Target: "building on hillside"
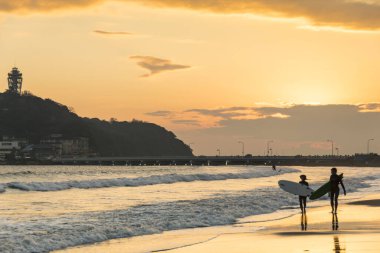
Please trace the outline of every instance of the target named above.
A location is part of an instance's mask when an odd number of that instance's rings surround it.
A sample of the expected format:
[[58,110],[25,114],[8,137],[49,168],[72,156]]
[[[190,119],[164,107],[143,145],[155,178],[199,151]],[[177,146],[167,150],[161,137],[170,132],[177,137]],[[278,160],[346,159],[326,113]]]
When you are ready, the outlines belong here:
[[89,139],[84,137],[69,138],[65,138],[60,134],[53,134],[45,138],[40,141],[40,144],[47,145],[54,147],[56,154],[56,156],[62,157],[63,156],[87,156],[89,153]]
[[31,144],[22,149],[21,152],[23,159],[28,160],[49,160],[55,157],[56,157],[57,151],[55,147],[51,145],[45,144]]
[[20,155],[20,151],[27,145],[27,141],[23,139],[19,139],[7,137],[3,137],[1,141],[0,142],[0,160],[4,160],[10,157],[11,156],[13,156],[14,160],[18,156]]
[[89,151],[89,142],[88,138],[81,137],[77,137],[79,138],[67,139],[63,140],[62,145],[62,154],[63,156],[68,155],[80,155],[78,156],[88,155]]
[[22,89],[22,85],[23,79],[22,74],[17,67],[13,67],[15,68],[12,68],[11,72],[8,73],[8,92],[17,94],[21,94]]

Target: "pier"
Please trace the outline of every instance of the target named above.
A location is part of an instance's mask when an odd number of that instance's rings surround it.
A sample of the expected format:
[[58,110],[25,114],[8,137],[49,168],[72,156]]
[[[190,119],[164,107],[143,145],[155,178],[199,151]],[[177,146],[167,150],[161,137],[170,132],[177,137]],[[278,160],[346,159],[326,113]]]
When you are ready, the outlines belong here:
[[336,156],[183,156],[151,157],[147,156],[139,157],[84,157],[56,158],[51,160],[52,163],[58,165],[111,165],[134,166],[211,166],[243,165],[294,166],[369,166],[380,167],[380,157],[376,154],[372,154],[370,155]]

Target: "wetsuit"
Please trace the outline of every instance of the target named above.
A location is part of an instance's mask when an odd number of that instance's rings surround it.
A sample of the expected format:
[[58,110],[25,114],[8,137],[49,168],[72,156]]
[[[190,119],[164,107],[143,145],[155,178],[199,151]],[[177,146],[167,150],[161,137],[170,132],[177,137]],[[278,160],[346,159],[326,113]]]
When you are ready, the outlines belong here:
[[342,181],[342,177],[338,175],[334,174],[330,176],[330,184],[331,182],[330,196],[331,206],[334,212],[335,209],[335,213],[337,211],[338,203],[338,199],[340,192],[339,184],[341,184],[344,190],[344,186]]
[[331,187],[330,191],[331,193],[331,197],[338,198],[340,191],[339,184],[341,184],[342,180],[342,178],[338,175],[331,175],[330,178]]
[[[299,201],[301,210],[304,212],[306,208],[306,203],[307,197],[305,196],[299,196]],[[298,182],[302,185],[304,185],[308,187],[309,187],[309,186],[308,182],[304,181],[302,181]]]

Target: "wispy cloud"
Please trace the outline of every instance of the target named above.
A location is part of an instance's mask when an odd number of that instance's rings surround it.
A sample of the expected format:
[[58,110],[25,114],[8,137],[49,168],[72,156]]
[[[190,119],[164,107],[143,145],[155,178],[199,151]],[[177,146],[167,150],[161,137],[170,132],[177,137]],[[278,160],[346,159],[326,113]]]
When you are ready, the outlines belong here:
[[160,111],[147,113],[148,116],[161,117],[167,119],[174,123],[174,121],[179,122],[179,120],[189,121],[196,120],[198,126],[202,128],[222,127],[229,122],[250,122],[277,121],[281,122],[294,119],[301,118],[305,119],[308,118],[316,120],[324,117],[332,120],[349,115],[353,117],[364,117],[370,113],[374,113],[380,117],[380,103],[367,103],[365,104],[351,105],[347,104],[313,105],[300,104],[281,107],[271,106],[241,107],[231,107],[212,109],[191,109],[179,112],[171,111]]
[[200,126],[200,122],[197,120],[189,120],[183,119],[185,120],[172,120],[172,123],[177,124],[185,125]]
[[[317,26],[326,26],[357,30],[380,30],[380,6],[379,1],[351,0],[331,0],[327,1],[317,0],[191,0],[193,1],[185,0],[119,0],[119,2],[136,2],[157,7],[170,7],[183,8],[221,13],[252,14],[256,14],[275,17],[296,18],[303,18],[309,21],[310,24]],[[107,2],[112,0],[20,0],[14,1],[4,0],[0,0],[0,11],[7,12],[37,12],[71,8],[81,8],[90,6],[96,4]]]
[[100,35],[133,35],[133,33],[121,31],[112,31],[98,30],[94,30],[93,32]]
[[150,71],[150,73],[148,74],[143,75],[142,77],[148,77],[162,72],[171,71],[190,68],[192,66],[185,65],[175,64],[170,61],[170,60],[158,58],[150,56],[132,56],[130,57],[132,60],[136,60],[138,65],[143,68]]
[[160,110],[162,111],[157,111],[145,113],[146,115],[158,117],[167,117],[173,114],[172,113],[171,111]]
[[380,112],[380,103],[369,103],[367,104],[360,104],[359,107],[360,111],[363,112]]

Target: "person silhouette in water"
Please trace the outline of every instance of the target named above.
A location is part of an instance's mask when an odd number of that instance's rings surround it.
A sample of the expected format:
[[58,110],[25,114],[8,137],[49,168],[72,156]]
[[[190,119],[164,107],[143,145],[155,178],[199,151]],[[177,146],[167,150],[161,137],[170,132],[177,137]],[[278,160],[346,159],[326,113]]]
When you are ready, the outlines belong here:
[[338,209],[338,200],[340,192],[339,184],[341,185],[344,192],[344,195],[346,195],[346,190],[342,180],[342,176],[341,176],[337,174],[337,170],[336,168],[332,168],[331,171],[330,181],[331,185],[330,194],[330,201],[332,210],[333,211],[331,212],[336,214]]
[[[305,196],[299,196],[299,200],[301,211],[302,213],[306,213],[306,205],[307,197]],[[309,187],[309,183],[306,181],[307,179],[306,175],[301,175],[300,177],[301,181],[299,182],[301,185],[305,185],[305,186]]]

